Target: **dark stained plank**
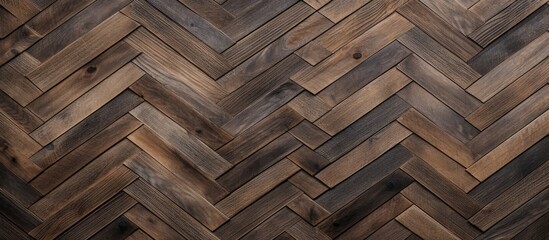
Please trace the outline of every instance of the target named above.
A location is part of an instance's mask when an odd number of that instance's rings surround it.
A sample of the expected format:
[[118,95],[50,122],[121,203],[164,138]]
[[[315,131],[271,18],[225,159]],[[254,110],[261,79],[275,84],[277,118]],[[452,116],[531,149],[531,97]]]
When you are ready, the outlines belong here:
[[331,109],[317,96],[313,95],[307,91],[305,91],[293,99],[288,104],[289,107],[301,115],[309,121],[313,122],[319,118],[328,111]]
[[283,232],[287,228],[293,225],[300,220],[300,217],[287,208],[284,208],[278,212],[258,226],[251,231],[240,239],[246,240],[263,239],[272,239]]
[[398,42],[393,42],[376,53],[333,83],[316,95],[325,103],[329,106],[334,106],[336,105],[372,81],[397,64],[403,59],[411,53],[408,49]]
[[400,214],[413,204],[400,194],[397,194],[374,211],[372,213],[361,220],[356,224],[339,236],[338,239],[345,240],[349,240],[368,237]]
[[27,182],[37,176],[42,170],[42,168],[38,166],[27,157],[23,155],[20,151],[10,146],[10,144],[2,138],[0,138],[0,163],[11,172],[23,180]]
[[167,17],[144,0],[136,0],[124,8],[121,12],[129,16],[141,24],[168,44],[179,53],[198,66],[212,78],[216,78],[222,75],[228,69],[228,65],[220,55],[200,40]]
[[116,13],[71,44],[53,56],[28,75],[28,78],[36,84],[40,89],[44,91],[49,89],[83,65],[91,60],[120,40],[136,28],[139,25],[134,21],[120,13]]
[[9,149],[13,158],[18,159],[17,155],[21,155],[20,159],[24,162],[28,158],[35,153],[40,150],[41,146],[16,125],[10,121],[7,117],[0,113],[0,139],[2,143],[2,149]]
[[378,131],[385,126],[396,119],[409,108],[409,105],[397,96],[393,96],[356,121],[344,130],[340,132],[318,148],[315,150],[317,152],[325,157],[332,162],[342,156]]
[[409,77],[459,114],[463,116],[466,116],[478,108],[482,103],[433,67],[415,55],[411,55],[398,65],[398,69],[400,70]]
[[163,139],[171,144],[188,159],[192,161],[205,173],[212,178],[218,177],[231,167],[233,165],[230,163],[198,139],[191,135],[179,125],[148,103],[145,102],[140,105],[131,111],[130,113],[150,128]]
[[7,218],[16,225],[23,230],[27,232],[33,229],[42,223],[42,220],[40,219],[27,209],[19,203],[19,201],[12,199],[9,195],[9,193],[1,189],[0,190],[0,212]]
[[418,28],[413,28],[397,40],[404,45],[424,60],[430,64],[461,87],[466,88],[482,76],[474,70],[468,65],[455,55],[434,40]]
[[309,121],[303,121],[289,131],[292,135],[310,148],[315,149],[330,138],[330,136],[317,127]]
[[66,204],[65,206],[39,226],[31,231],[30,235],[36,238],[52,238],[56,237],[98,206],[105,202],[138,177],[129,170],[123,167],[120,167],[115,169],[74,199]]
[[329,161],[319,154],[304,146],[303,146],[289,155],[288,154],[288,158],[292,161],[310,174],[313,175],[322,169],[331,162]]
[[[477,129],[461,116],[428,92],[424,88],[412,82],[396,94],[407,102],[419,112],[432,121],[439,127],[464,143],[469,141],[481,132]],[[480,108],[484,106],[483,104]]]
[[11,199],[15,200],[24,207],[28,207],[35,202],[40,198],[40,193],[30,185],[16,176],[12,173],[6,168],[2,165],[0,165],[0,179],[3,179],[0,182],[0,191],[2,191],[2,195],[9,194]]
[[227,24],[231,22],[234,18],[233,16],[217,3],[212,0],[178,0],[182,3],[202,17],[219,27]]
[[380,206],[385,202],[395,196],[400,191],[413,182],[413,179],[403,172],[398,170],[380,181],[371,187],[351,202],[333,214],[321,223],[319,225],[319,229],[331,237],[334,238],[339,235]]
[[116,1],[102,0],[95,1],[63,24],[46,35],[39,41],[27,50],[28,53],[39,61],[44,62],[69,45],[84,35],[98,25],[104,21],[130,2],[129,0],[118,0]]
[[29,27],[40,36],[44,36],[45,35],[75,15],[87,6],[94,2],[96,0],[89,0],[77,1],[77,2],[69,0],[59,0],[45,8],[42,12],[32,19],[28,24]]
[[[321,14],[315,13],[303,21],[286,33],[252,56],[219,79],[218,81],[222,86],[229,87],[230,85],[230,90],[235,89],[235,87],[249,81],[270,68],[280,61],[305,44],[319,35],[328,28],[332,26],[332,23],[323,16]],[[245,57],[239,55],[238,57],[245,60]],[[243,42],[242,46],[246,46]]]
[[104,238],[98,238],[97,236],[104,232],[103,228],[110,229],[110,223],[113,222],[123,228],[124,224],[119,221],[119,217],[136,204],[136,201],[123,192],[116,195],[107,202],[96,209],[76,224],[59,236],[60,239],[87,239],[93,236],[96,239],[106,239]]
[[463,217],[468,218],[474,215],[481,207],[475,200],[471,198],[464,192],[447,180],[439,173],[420,159],[415,158],[403,165],[402,169],[422,185],[444,201]]
[[383,239],[404,240],[408,238],[408,237],[413,235],[413,233],[411,232],[405,227],[395,220],[392,220],[377,231],[368,237],[367,240]]
[[230,192],[235,190],[244,184],[248,181],[273,165],[295,150],[301,146],[300,142],[295,139],[290,134],[286,133],[279,137],[236,165],[216,180],[218,183]]
[[38,88],[30,81],[19,73],[9,65],[4,66],[0,67],[0,89],[12,98],[19,104],[24,107],[29,103],[38,97],[43,92]]
[[176,95],[168,90],[160,83],[148,75],[145,75],[132,85],[130,89],[145,99],[149,103],[154,106],[188,131],[188,133],[196,137],[212,148],[216,149],[232,139],[232,136],[218,126],[214,124],[207,119],[197,110],[183,101]]
[[116,219],[92,237],[88,239],[97,240],[104,240],[111,239],[109,240],[124,239],[130,235],[139,228],[135,224],[130,221],[123,216]]
[[141,180],[137,180],[126,188],[124,191],[134,198],[166,223],[184,237],[188,239],[196,238],[201,239],[217,239],[209,230],[180,208],[168,198],[148,184]]
[[443,46],[452,52],[464,61],[468,60],[478,53],[481,49],[477,44],[459,32],[455,31],[454,28],[447,23],[427,7],[417,0],[413,0],[397,10],[401,14],[427,34],[437,41]]
[[537,9],[546,3],[546,1],[540,0],[525,0],[521,1],[515,1],[507,7],[492,17],[470,34],[469,37],[482,46],[485,47],[508,30],[521,21]]
[[7,118],[17,125],[26,132],[29,133],[31,132],[42,124],[43,124],[43,121],[26,108],[24,108],[18,103],[1,90],[0,92],[0,112]]
[[198,170],[199,168],[194,164],[192,160],[184,158],[184,155],[171,145],[163,140],[149,128],[145,126],[143,126],[128,136],[128,139],[146,152],[165,167],[180,178],[187,184],[209,201],[212,202],[216,202],[229,193],[220,185],[206,176]]
[[545,239],[549,237],[549,232],[545,227],[547,222],[549,222],[549,214],[545,213],[542,217],[539,218],[519,233],[515,235],[513,239],[523,240],[532,239]]
[[221,239],[237,239],[245,235],[249,231],[257,226],[262,222],[277,212],[302,193],[290,183],[283,183],[256,201],[236,215],[228,222],[216,230],[214,231],[215,235]]
[[331,238],[329,237],[322,232],[312,226],[303,220],[298,222],[293,226],[285,231],[288,233],[293,237],[291,238],[295,237],[295,239],[318,240],[327,240]]
[[28,235],[25,231],[22,230],[16,225],[4,216],[0,214],[0,236],[10,236],[17,239],[28,240],[34,239],[32,237]]
[[[118,168],[125,160],[136,154],[140,151],[137,147],[127,140],[124,140],[117,144],[80,170],[33,204],[30,208],[30,210],[42,219],[46,219],[54,215],[66,205],[69,202],[76,199],[91,186],[102,181],[104,176]],[[77,200],[74,204],[78,204]],[[108,185],[110,183],[103,183]],[[71,225],[70,223],[67,227]]]
[[51,89],[42,94],[28,105],[28,109],[34,113],[40,118],[45,120],[49,119],[79,97],[98,84],[110,75],[130,61],[133,58],[138,55],[138,52],[126,43],[120,42],[115,45],[88,63],[83,66],[60,83]]
[[330,213],[319,205],[313,200],[305,195],[301,195],[288,204],[288,208],[292,210],[302,218],[312,225],[315,225],[329,216]]
[[540,141],[517,157],[498,171],[492,175],[469,192],[471,196],[481,203],[485,205],[494,200],[498,196],[532,172],[543,164],[548,160],[545,156],[549,156],[549,148],[545,147],[549,144],[549,138],[547,137]]
[[23,25],[4,38],[0,40],[0,64],[4,64],[25,50],[34,43],[40,39],[39,35],[29,27],[27,25]]
[[162,238],[175,239],[181,239],[185,238],[168,225],[162,220],[146,209],[143,205],[137,204],[124,214],[124,217],[139,227],[139,229],[152,237],[156,239]]
[[[69,130],[32,156],[31,160],[39,166],[45,168],[53,164],[67,154],[116,121],[116,120],[141,103],[142,99],[130,91],[126,90],[112,100],[107,103]],[[74,107],[78,108],[79,106]]]
[[[512,55],[540,36],[547,30],[546,27],[549,23],[549,6],[544,5],[508,31],[498,38],[475,56],[467,62],[468,64],[479,73],[483,75],[487,73]],[[492,3],[491,5],[487,5],[488,9],[493,9],[494,7]],[[495,3],[506,2],[497,0]],[[513,1],[506,1],[510,3]]]
[[388,175],[392,173],[412,158],[414,157],[407,149],[401,146],[396,146],[383,155],[377,160],[362,169],[335,187],[327,191],[315,200],[323,207],[331,212],[336,211],[354,199]]
[[243,132],[217,151],[221,156],[231,163],[235,164],[243,160],[262,147],[299,123],[304,118],[303,117],[288,107],[282,107],[252,127]]
[[148,2],[166,15],[174,21],[219,53],[225,50],[235,42],[217,27],[215,23],[212,23],[202,16],[194,12],[176,0],[148,0]]
[[327,187],[315,178],[308,174],[302,171],[300,171],[292,176],[288,181],[291,182],[294,186],[298,188],[311,198],[316,198],[323,193],[328,190],[328,187]]

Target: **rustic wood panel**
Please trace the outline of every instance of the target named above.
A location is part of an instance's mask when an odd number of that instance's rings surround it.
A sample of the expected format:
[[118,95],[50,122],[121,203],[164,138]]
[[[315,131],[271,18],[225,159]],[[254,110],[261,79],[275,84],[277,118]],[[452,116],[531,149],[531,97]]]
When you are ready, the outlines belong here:
[[0,0],[0,239],[276,239],[280,240],[377,239],[548,239],[549,200],[549,6],[546,0],[67,0]]

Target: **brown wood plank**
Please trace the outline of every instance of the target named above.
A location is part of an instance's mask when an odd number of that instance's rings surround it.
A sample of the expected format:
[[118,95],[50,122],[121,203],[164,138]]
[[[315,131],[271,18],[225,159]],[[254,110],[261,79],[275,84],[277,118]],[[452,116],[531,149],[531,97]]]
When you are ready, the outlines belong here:
[[156,239],[165,237],[172,239],[180,239],[184,237],[181,235],[162,220],[146,209],[143,205],[137,204],[124,214],[124,218],[125,217],[139,227],[143,231],[147,234]]
[[6,65],[0,68],[0,89],[20,104],[20,105],[25,106],[32,101],[38,97],[43,92],[38,88],[28,79],[23,76],[10,66]]
[[456,236],[450,232],[445,227],[441,225],[434,219],[420,209],[416,206],[412,206],[401,214],[396,218],[398,222],[402,224],[416,234],[424,239],[461,239]]

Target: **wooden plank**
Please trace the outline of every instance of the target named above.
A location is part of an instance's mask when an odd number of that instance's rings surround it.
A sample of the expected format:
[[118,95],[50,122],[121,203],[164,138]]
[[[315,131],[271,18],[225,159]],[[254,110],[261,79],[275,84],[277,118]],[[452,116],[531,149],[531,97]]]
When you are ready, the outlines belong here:
[[39,41],[26,51],[29,54],[40,62],[44,62],[81,37],[100,24],[130,2],[129,0],[116,1],[98,0],[92,3],[77,14],[55,29],[46,35]]
[[406,198],[414,204],[455,235],[461,239],[467,239],[472,240],[482,233],[465,218],[448,206],[445,202],[417,183],[413,183],[401,192]]
[[128,136],[128,139],[142,149],[169,170],[183,180],[187,185],[192,186],[193,190],[199,193],[210,202],[216,202],[218,201],[228,194],[228,192],[216,182],[212,180],[199,171],[197,166],[190,159],[186,159],[183,154],[170,144],[165,142],[149,128],[145,126],[143,126]]
[[2,91],[0,91],[0,111],[5,117],[9,119],[14,123],[20,128],[26,132],[29,133],[41,125],[44,122],[26,108],[24,108]]
[[130,171],[122,167],[115,169],[95,184],[86,190],[83,194],[79,195],[54,215],[49,218],[39,226],[31,231],[30,235],[36,238],[53,238],[57,236],[67,229],[73,224],[95,209],[98,206],[105,202],[138,177]]
[[39,12],[38,8],[32,1],[28,0],[15,1],[5,0],[1,0],[0,5],[5,9],[8,11],[17,18],[27,20],[34,15]]
[[413,204],[400,194],[397,194],[392,198],[374,211],[342,234],[337,238],[344,240],[348,240],[368,237],[400,214]]
[[486,21],[490,19],[499,12],[507,7],[512,3],[515,2],[512,0],[479,0],[473,5],[468,10],[476,14],[482,21]]
[[393,42],[376,53],[333,83],[317,94],[320,99],[329,106],[332,107],[343,101],[348,97],[374,80],[393,67],[411,53],[408,49],[398,42]]
[[[327,18],[318,13],[314,13],[289,31],[261,50],[253,55],[216,81],[221,85],[226,87],[230,86],[229,91],[235,90],[235,87],[251,80],[260,74],[267,70],[299,48],[319,35],[324,31],[333,25]],[[243,46],[239,47],[245,49],[249,48],[249,43],[239,43]],[[246,59],[247,56],[241,55],[235,55],[240,59]]]
[[440,128],[459,140],[464,143],[466,143],[479,134],[479,130],[478,130],[461,116],[417,84],[411,83],[396,94],[412,106],[419,112],[432,121]]
[[139,25],[130,19],[121,14],[117,13],[112,16],[77,40],[49,59],[28,75],[28,78],[36,84],[40,89],[44,91],[49,89],[86,63],[94,58],[127,35]]
[[2,226],[0,229],[0,234],[3,236],[10,236],[14,238],[26,240],[30,240],[34,238],[29,236],[26,232],[17,227],[17,226],[4,216],[0,214],[0,223]]
[[[316,65],[324,59],[354,39],[360,36],[366,31],[370,29],[393,13],[397,8],[403,5],[407,1],[403,0],[394,1],[392,0],[373,0],[353,13],[320,36],[315,40],[307,44],[299,55],[300,56],[312,65]],[[354,1],[346,1],[345,4],[352,4]]]
[[364,87],[336,106],[314,123],[317,126],[332,136],[336,134],[361,117],[369,112],[408,84],[411,80],[399,71],[395,69],[392,69],[382,75]]
[[[333,55],[316,66],[307,68],[293,75],[291,79],[311,92],[316,94],[368,58],[397,38],[402,34],[414,26],[398,14],[394,14],[381,22],[343,47]],[[391,32],[386,32],[386,29],[391,29]],[[385,34],[379,34],[382,30]]]
[[215,79],[222,75],[229,68],[223,57],[193,35],[182,28],[145,1],[141,0],[136,0],[124,8],[121,12],[129,16],[141,24],[169,45],[175,50],[196,65],[211,77]]
[[[6,64],[13,68],[18,72],[23,75],[27,75],[35,69],[42,63],[32,56],[27,52],[22,52],[14,59],[8,63]],[[20,28],[18,30],[22,28],[27,27],[25,26]]]
[[123,216],[121,216],[113,221],[100,231],[92,237],[90,238],[91,240],[110,239],[125,239],[131,235],[134,231],[138,230],[138,227]]
[[[545,5],[537,10],[494,41],[470,60],[468,62],[469,65],[479,73],[483,75],[487,73],[515,53],[546,32],[546,27],[549,23],[549,6]],[[496,9],[493,5],[504,1],[481,1],[478,3],[487,2],[494,2],[489,5],[487,5],[488,9]]]
[[495,15],[474,31],[469,34],[469,37],[482,46],[485,47],[508,30],[521,21],[537,9],[546,3],[546,1],[540,0],[526,0],[524,1],[515,1],[507,7]]
[[137,180],[126,188],[123,190],[149,210],[184,237],[188,239],[196,238],[203,239],[217,239],[209,230],[180,208],[168,198],[154,188],[143,181]]
[[549,221],[549,214],[545,213],[542,217],[539,218],[515,236],[514,239],[520,239],[524,240],[529,239],[543,239],[549,237],[549,231],[545,231],[544,227],[545,223]]
[[317,10],[321,8],[323,6],[331,1],[332,0],[304,0],[304,2],[305,2],[315,9]]
[[302,220],[302,221],[297,222],[293,227],[288,228],[286,232],[290,234],[291,237],[296,239],[311,240],[326,240],[331,239],[316,228],[315,228],[309,224]]
[[545,148],[549,142],[549,138],[546,137],[537,143],[491,176],[481,183],[471,191],[469,193],[470,195],[481,203],[485,205],[492,201],[498,196],[512,186],[536,169],[549,159],[544,157],[549,155],[549,148]]
[[476,80],[482,76],[470,67],[458,57],[430,37],[418,28],[413,28],[397,40],[404,45],[428,63],[430,64],[461,87],[466,88],[476,81]]
[[[201,15],[194,12],[176,0],[149,0],[148,2],[175,22],[181,26],[219,53],[225,50],[235,42],[232,39],[216,27],[215,23],[210,22]],[[219,10],[215,8],[214,11]]]
[[322,169],[330,163],[329,161],[317,153],[307,147],[303,146],[289,155],[288,154],[288,158],[292,161],[310,174],[313,175]]
[[[114,221],[137,203],[135,200],[123,192],[118,194],[117,194],[107,202],[92,212],[59,236],[62,239],[87,239],[93,236],[96,238],[101,234],[96,234],[109,225],[113,220],[117,225],[121,222]],[[125,229],[125,224],[120,224],[121,231]]]
[[549,177],[547,174],[549,167],[549,163],[546,162],[527,176],[500,195],[472,217],[469,221],[484,231],[488,230],[491,227],[519,207],[541,192],[547,189],[549,182]]
[[137,204],[124,214],[124,217],[131,221],[136,225],[143,231],[152,237],[156,239],[165,237],[171,239],[181,239],[184,237],[181,235],[162,220],[156,216],[140,204]]
[[408,237],[413,235],[414,234],[395,220],[392,220],[366,239],[369,240],[382,239],[386,239],[401,240],[408,239]]
[[402,142],[400,143],[417,156],[427,163],[438,172],[445,176],[449,180],[465,192],[468,192],[480,183],[480,182],[467,172],[465,168],[425,141],[415,135],[412,135]]
[[[480,235],[478,239],[492,239],[496,237],[511,238],[519,233],[529,225],[548,212],[549,212],[549,208],[547,199],[549,198],[549,190],[545,188],[545,190],[499,222],[482,235]],[[546,231],[544,229],[540,231]]]
[[474,138],[467,145],[471,150],[474,156],[474,159],[479,159],[492,150],[521,129],[536,118],[545,112],[549,103],[549,86],[546,86],[539,90],[497,121]]
[[348,1],[346,0],[335,0],[330,2],[325,6],[319,10],[320,13],[328,18],[333,22],[336,23],[340,21],[347,16],[363,6],[369,3],[371,0]]
[[214,205],[217,208],[228,217],[232,217],[233,216],[248,205],[266,193],[298,171],[299,167],[292,163],[291,161],[284,159],[263,172],[230,194],[224,199]]
[[340,132],[318,148],[315,151],[325,157],[331,162],[337,159],[358,145],[378,131],[396,119],[409,108],[409,105],[397,96],[393,96],[356,121],[344,130]]
[[315,175],[316,177],[329,187],[333,187],[340,183],[365,166],[376,160],[380,156],[410,135],[412,133],[398,123],[391,123],[374,135],[359,145],[351,151]]
[[395,196],[399,192],[413,182],[413,179],[403,172],[399,170],[397,170],[380,181],[364,192],[351,202],[319,224],[319,229],[321,230],[329,236],[335,238],[363,218],[371,213],[377,208],[387,201]]
[[[60,145],[54,145],[54,149],[50,149],[43,150],[34,156],[39,157],[37,161],[44,161],[39,159],[45,159],[54,157],[58,160],[29,183],[43,194],[46,194],[87,164],[93,160],[103,152],[122,139],[140,126],[140,122],[130,115],[125,115],[111,124],[107,127],[99,132],[84,143],[66,155],[61,157],[65,152],[69,152],[70,148],[78,146],[71,143],[76,142],[82,142],[82,138],[76,138],[77,136],[84,135],[85,132],[76,131],[74,136],[66,138],[66,141],[60,142]],[[105,117],[101,120],[108,123],[113,120]],[[106,112],[115,116],[121,114]],[[131,104],[131,102],[122,102],[125,104]]]
[[473,12],[471,12],[466,8],[462,7],[458,2],[454,1],[446,1],[442,2],[433,0],[420,0],[424,4],[457,30],[466,35],[472,32],[484,23],[484,20],[483,20]]
[[419,236],[424,239],[453,239],[457,240],[461,238],[459,238],[450,232],[443,226],[431,217],[416,206],[412,206],[401,214],[396,218],[398,222],[402,224],[413,232]]
[[279,137],[244,160],[235,166],[217,179],[216,180],[218,183],[230,192],[235,190],[246,183],[248,181],[273,165],[280,161],[286,156],[301,146],[300,142],[293,138],[290,134],[286,133]]
[[400,70],[409,77],[447,105],[462,116],[466,116],[478,108],[482,103],[464,90],[430,65],[415,55],[411,55],[398,65],[398,69]]
[[546,136],[549,132],[547,126],[549,123],[549,110],[527,125],[500,145],[473,164],[466,170],[476,178],[483,181],[501,168],[507,164],[521,153]]
[[302,194],[298,189],[292,186],[292,184],[286,182],[280,185],[269,192],[233,217],[232,217],[230,221],[223,225],[213,233],[221,239],[237,239],[245,235],[249,231],[254,228],[284,207],[295,198]]
[[289,133],[291,134],[300,141],[312,149],[315,149],[330,138],[330,136],[317,127],[309,121],[302,121],[302,122],[290,130]]
[[229,169],[232,165],[202,142],[191,135],[189,133],[148,103],[143,103],[130,112],[134,116],[150,128],[162,138],[173,146],[188,159],[192,161],[206,174],[212,178],[216,178]]
[[244,109],[231,120],[222,126],[223,128],[231,134],[236,135],[254,125],[288,102],[304,90],[298,85],[290,81],[281,85],[272,91],[268,93]]
[[431,121],[414,109],[411,109],[399,117],[398,121],[408,129],[421,137],[457,162],[464,167],[468,167],[475,162],[474,161],[471,151],[467,146],[455,138],[439,128]]
[[30,231],[42,223],[42,220],[40,219],[27,209],[23,206],[16,200],[11,198],[9,193],[1,189],[0,190],[0,210],[4,216],[14,223],[20,228],[25,231]]
[[149,103],[168,116],[178,124],[188,131],[188,133],[196,137],[212,148],[216,149],[232,139],[232,136],[221,128],[202,116],[201,112],[183,101],[176,95],[168,90],[159,82],[148,75],[146,75],[131,86],[131,90],[145,99]]
[[[248,58],[252,56],[275,40],[281,37],[284,38],[283,34],[296,26],[301,22],[314,13],[314,10],[306,4],[302,2],[298,2],[286,10],[248,35],[237,42],[225,51],[222,54],[231,65],[236,65],[241,63]],[[285,1],[279,1],[281,5]]]
[[241,239],[245,240],[264,239],[272,239],[281,233],[286,229],[293,225],[300,220],[300,217],[291,211],[286,208],[284,208],[278,212],[274,215],[255,228],[243,237]]
[[191,215],[210,230],[214,230],[222,224],[227,221],[227,218],[210,203],[205,199],[189,185],[147,154],[141,153],[124,162],[124,165],[130,169],[140,177],[142,181],[146,181],[153,187],[170,199],[178,206]]
[[485,129],[519,104],[546,84],[548,79],[543,76],[549,76],[549,59],[546,59],[511,84],[493,97],[465,118],[471,123],[480,129]]
[[40,197],[40,193],[35,189],[24,181],[19,178],[2,165],[0,165],[0,179],[3,179],[0,182],[0,190],[3,196],[9,194],[11,199],[22,205],[23,207],[27,208],[33,203],[37,201]]
[[27,157],[24,156],[20,151],[15,148],[11,147],[9,143],[3,139],[5,138],[0,136],[0,163],[11,172],[18,177],[27,182],[29,181],[41,172],[42,168],[38,166]]
[[0,138],[2,141],[5,149],[13,149],[13,152],[20,154],[25,158],[28,158],[35,153],[41,149],[40,145],[30,137],[22,130],[10,121],[9,118],[5,117],[4,114],[0,114]]
[[307,91],[304,91],[293,99],[288,104],[289,107],[309,121],[314,121],[331,109],[323,102],[317,96],[313,95]]
[[17,29],[7,36],[0,40],[0,64],[4,64],[13,58],[17,56],[22,56],[18,54],[23,52],[34,43],[40,39],[39,35],[27,25],[23,25]]
[[288,208],[292,210],[302,218],[311,224],[315,225],[324,219],[329,216],[330,213],[319,205],[314,201],[306,195],[301,195],[288,204]]
[[447,23],[427,7],[417,0],[413,0],[397,10],[401,14],[427,34],[437,41],[443,46],[452,52],[464,61],[468,60],[478,53],[482,49],[474,42],[459,32],[453,30],[455,29]]
[[305,194],[311,198],[315,198],[325,192],[325,191],[329,189],[323,184],[315,178],[306,173],[302,171],[298,172],[298,173],[293,175],[288,181],[305,193]]
[[9,65],[4,66],[0,67],[0,89],[16,101],[16,102],[24,107],[29,103],[38,97],[43,92],[36,87],[33,83],[19,73]]
[[[470,86],[467,91],[482,101],[485,102],[509,85],[522,75],[538,64],[549,55],[549,50],[545,46],[549,45],[549,33],[545,33],[516,53],[510,57]],[[521,63],[518,66],[517,63]]]
[[211,0],[178,0],[182,3],[202,17],[206,19],[214,24],[219,27],[227,24],[231,22],[234,18],[233,16],[217,3]]
[[473,216],[481,208],[478,203],[467,195],[467,194],[451,183],[443,176],[427,164],[422,160],[415,158],[403,165],[402,169],[417,181],[440,198],[461,215],[466,218]]
[[219,149],[217,151],[220,155],[232,164],[236,164],[241,161],[285,132],[300,122],[304,118],[288,107],[282,107],[252,127],[243,132],[228,143]]
[[218,86],[209,76],[191,62],[177,53],[168,45],[164,43],[152,33],[143,28],[139,28],[125,39],[131,46],[144,53],[146,53],[134,59],[134,63],[160,82],[172,86],[172,91],[177,92],[186,92],[182,96],[189,95],[188,101],[191,101],[189,96],[197,96],[198,99],[193,101],[203,105],[207,105],[200,100],[205,98],[213,102],[217,101],[226,95],[225,91]]
[[388,175],[392,173],[405,163],[410,160],[413,156],[408,150],[401,146],[397,145],[379,158],[350,177],[345,181],[339,184],[333,188],[327,191],[319,197],[315,199],[320,205],[331,212],[334,212],[341,208]]
[[60,83],[44,93],[30,103],[27,107],[40,118],[45,120],[49,119],[79,97],[91,89],[117,70],[121,68],[133,58],[138,55],[138,52],[126,43],[120,42],[115,45],[88,63],[83,66]]
[[86,0],[77,2],[69,0],[60,0],[53,3],[46,8],[35,17],[29,21],[28,26],[41,37],[44,36],[54,29],[56,28],[96,0]]
[[221,100],[217,104],[228,112],[233,115],[237,114],[259,99],[284,83],[288,82],[288,78],[294,73],[304,68],[306,63],[292,54],[256,77],[245,80],[248,78],[238,78],[238,80],[226,82],[223,77],[218,82],[231,93]]
[[61,111],[30,134],[30,136],[43,145],[50,143],[71,128],[80,122],[114,98],[122,92],[134,82],[142,76],[144,72],[134,65],[130,63],[120,69],[82,96]]
[[138,229],[135,231],[129,236],[125,239],[132,240],[153,240],[153,238],[148,235],[140,229]]
[[[38,201],[35,202],[30,208],[30,210],[42,219],[46,219],[52,217],[68,203],[72,200],[78,199],[79,195],[91,186],[98,182],[100,182],[103,177],[121,165],[123,161],[132,156],[140,151],[137,147],[127,140],[124,140],[111,148],[93,161],[77,172]],[[67,227],[71,225],[70,223]]]

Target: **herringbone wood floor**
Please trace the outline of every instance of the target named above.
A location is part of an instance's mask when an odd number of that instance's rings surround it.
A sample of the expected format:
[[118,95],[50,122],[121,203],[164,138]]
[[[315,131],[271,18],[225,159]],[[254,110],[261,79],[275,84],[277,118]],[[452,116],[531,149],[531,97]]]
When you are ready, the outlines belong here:
[[0,239],[333,239],[549,239],[549,206],[549,85],[549,4],[544,0],[123,0],[0,0]]

